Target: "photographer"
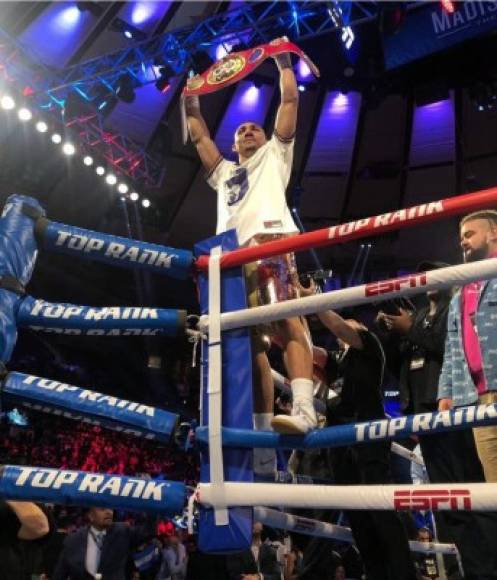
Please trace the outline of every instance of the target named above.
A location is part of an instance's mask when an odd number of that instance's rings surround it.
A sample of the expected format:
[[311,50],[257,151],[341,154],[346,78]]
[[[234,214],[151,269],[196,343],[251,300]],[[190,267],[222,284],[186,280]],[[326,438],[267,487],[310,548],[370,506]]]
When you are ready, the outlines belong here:
[[[452,290],[436,290],[427,292],[428,304],[416,311],[399,308],[397,314],[390,314],[380,311],[377,320],[392,337],[402,337],[399,345],[400,363],[399,387],[402,412],[407,413],[437,412],[438,404],[437,400],[438,382],[443,362],[449,304],[452,297]],[[430,483],[484,482],[482,469],[477,456],[472,431],[468,429],[420,436],[419,441]],[[492,562],[490,535],[495,527],[493,516],[454,511],[436,512],[436,519],[439,542],[455,542],[461,554],[467,578],[484,578],[480,574],[483,562]],[[425,261],[418,265],[417,272],[449,266],[445,263]],[[449,571],[458,569],[454,557],[448,557],[445,561]]]
[[[317,313],[322,323],[337,338],[341,354],[338,360],[338,378],[342,380],[339,394],[328,401],[328,425],[337,425],[385,418],[382,396],[382,387],[385,364],[385,357],[380,340],[361,323],[352,319],[344,319],[333,310]],[[346,514],[357,546],[360,552],[368,578],[372,580],[413,580],[416,576],[409,548],[407,535],[398,514],[389,511],[359,510],[347,510]],[[331,454],[335,483],[339,485],[368,484],[378,485],[391,483],[390,464],[390,442],[379,441],[374,443],[361,444],[333,449]],[[316,291],[315,283],[311,282],[310,288],[301,288],[301,295],[308,295]]]

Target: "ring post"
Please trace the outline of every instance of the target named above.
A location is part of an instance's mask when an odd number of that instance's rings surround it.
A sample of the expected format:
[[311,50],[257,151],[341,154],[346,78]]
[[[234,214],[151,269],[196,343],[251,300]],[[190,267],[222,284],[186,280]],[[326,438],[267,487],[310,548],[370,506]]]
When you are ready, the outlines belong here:
[[[247,328],[221,333],[222,371],[222,407],[221,424],[227,426],[242,426],[246,429],[252,429],[253,424],[252,413],[252,376],[250,334]],[[229,525],[216,525],[214,510],[201,507],[199,522],[199,548],[206,552],[224,552],[239,551],[250,548],[252,534],[252,509],[243,507],[228,508]],[[245,285],[242,269],[237,268],[223,273],[221,280],[221,312],[247,308]],[[224,481],[253,482],[252,457],[252,449],[223,449]],[[211,396],[217,394],[208,392],[208,374],[211,364],[209,357],[211,350],[205,339],[202,343],[202,371],[201,424],[209,425]],[[196,255],[210,254],[211,249],[221,245],[223,252],[238,247],[235,231],[231,231],[200,243],[195,248]],[[209,281],[206,275],[200,274],[198,282],[202,314],[207,313],[209,301]],[[209,454],[208,449],[204,448],[201,453],[201,469],[200,478],[202,482],[211,482],[211,469],[210,462],[214,460]]]

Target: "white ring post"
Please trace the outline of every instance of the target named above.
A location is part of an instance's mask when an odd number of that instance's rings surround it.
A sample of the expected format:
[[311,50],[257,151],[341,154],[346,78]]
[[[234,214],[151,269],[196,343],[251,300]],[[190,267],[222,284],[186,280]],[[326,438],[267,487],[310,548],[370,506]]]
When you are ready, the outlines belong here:
[[220,260],[222,252],[221,247],[217,246],[211,250],[209,265],[209,294],[208,301],[210,321],[209,343],[208,401],[209,441],[210,483],[215,504],[215,525],[229,525],[228,511],[223,500],[224,467],[221,431],[222,423],[222,359],[220,319],[221,305]]

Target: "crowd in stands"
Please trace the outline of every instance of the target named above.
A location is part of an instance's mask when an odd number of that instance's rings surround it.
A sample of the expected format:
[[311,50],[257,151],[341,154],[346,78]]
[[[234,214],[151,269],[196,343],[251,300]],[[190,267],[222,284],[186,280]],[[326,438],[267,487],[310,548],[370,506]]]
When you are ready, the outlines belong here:
[[175,447],[167,447],[154,442],[103,429],[98,426],[77,422],[73,422],[57,417],[32,414],[29,427],[20,427],[4,424],[0,424],[0,462],[18,464],[102,472],[110,474],[127,475],[147,474],[154,478],[183,481],[189,485],[194,485],[198,480],[198,466],[196,454],[192,452],[185,452]]

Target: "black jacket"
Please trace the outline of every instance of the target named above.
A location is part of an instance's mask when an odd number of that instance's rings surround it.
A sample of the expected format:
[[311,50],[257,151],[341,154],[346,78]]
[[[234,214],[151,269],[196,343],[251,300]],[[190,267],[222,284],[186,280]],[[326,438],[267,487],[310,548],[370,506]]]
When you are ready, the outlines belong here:
[[[99,572],[103,574],[103,580],[126,580],[126,566],[130,552],[145,540],[153,531],[150,520],[147,525],[133,527],[123,523],[114,523],[107,533],[103,544],[99,568]],[[86,571],[86,558],[88,535],[88,527],[86,526],[67,537],[54,574],[52,580],[88,580],[93,577]]]
[[263,543],[259,549],[258,566],[256,562],[251,549],[239,553],[228,555],[226,559],[229,580],[240,580],[242,574],[256,574],[259,572],[264,575],[264,580],[281,580],[281,570],[276,558],[276,550],[271,546]]
[[[422,308],[416,312],[411,329],[405,337],[401,349],[401,361],[399,383],[401,410],[406,413],[430,412],[437,409],[437,400],[438,381],[443,361],[446,335],[447,331],[447,320],[450,297],[448,296],[441,299],[436,312],[428,326],[424,323],[430,307]],[[411,361],[417,359],[424,359],[423,367],[417,370],[411,370]]]

